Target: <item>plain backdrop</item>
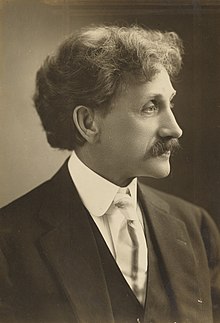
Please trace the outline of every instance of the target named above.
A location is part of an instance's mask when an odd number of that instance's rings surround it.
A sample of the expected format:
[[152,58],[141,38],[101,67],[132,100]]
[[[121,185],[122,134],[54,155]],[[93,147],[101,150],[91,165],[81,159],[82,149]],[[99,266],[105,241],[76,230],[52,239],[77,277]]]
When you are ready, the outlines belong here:
[[150,185],[179,196],[204,207],[210,212],[216,222],[220,225],[220,80],[220,6],[214,1],[180,1],[177,6],[176,1],[82,1],[78,0],[12,1],[1,0],[0,4],[1,24],[1,40],[0,44],[1,62],[0,72],[1,80],[1,95],[0,116],[1,124],[0,143],[1,147],[0,162],[1,167],[0,180],[0,206],[4,205],[25,193],[52,176],[70,153],[52,149],[48,145],[38,117],[33,106],[32,99],[35,83],[35,73],[47,55],[55,50],[58,44],[70,33],[83,26],[102,23],[137,23],[146,27],[177,32],[183,40],[185,48],[184,67],[177,81],[174,85],[178,93],[175,102],[175,113],[178,121],[185,132],[181,140],[182,148],[172,161],[172,172],[168,178],[160,180],[144,179]]

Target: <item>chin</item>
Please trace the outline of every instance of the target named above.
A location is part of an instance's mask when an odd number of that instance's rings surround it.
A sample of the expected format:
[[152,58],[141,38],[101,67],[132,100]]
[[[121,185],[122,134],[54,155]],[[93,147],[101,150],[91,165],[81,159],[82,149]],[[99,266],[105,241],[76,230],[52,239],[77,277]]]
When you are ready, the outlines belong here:
[[144,166],[146,166],[145,169],[146,171],[144,175],[142,175],[146,177],[159,178],[157,179],[167,177],[170,173],[170,164],[169,160],[164,161],[166,160],[153,159],[155,160],[151,160],[150,163],[146,163],[149,164]]
[[169,171],[165,171],[157,172],[156,174],[152,174],[152,176],[151,177],[159,179],[159,178],[163,178],[167,177],[170,173],[170,169]]

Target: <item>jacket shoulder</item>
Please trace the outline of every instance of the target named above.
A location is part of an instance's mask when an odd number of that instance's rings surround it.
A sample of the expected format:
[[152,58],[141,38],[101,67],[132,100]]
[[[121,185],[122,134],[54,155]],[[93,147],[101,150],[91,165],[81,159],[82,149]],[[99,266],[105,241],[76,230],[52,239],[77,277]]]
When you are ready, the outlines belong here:
[[56,197],[58,194],[59,187],[65,185],[66,181],[66,178],[68,178],[67,160],[56,173],[52,177],[25,194],[0,209],[1,213],[9,213],[14,212],[18,213],[18,211],[27,210],[31,211],[38,210],[41,206],[45,199],[50,199],[52,193]]
[[168,205],[171,210],[176,209],[181,211],[188,210],[192,210],[195,212],[201,211],[199,210],[203,209],[199,206],[180,197],[159,190],[151,187],[140,182],[140,186],[142,194],[148,198],[150,203],[152,203],[156,205],[154,206],[158,206],[163,202]]
[[1,213],[7,214],[10,213],[16,213],[21,212],[28,209],[29,211],[33,211],[38,209],[41,205],[43,200],[44,200],[46,192],[48,191],[50,184],[50,180],[48,180],[41,184],[22,196],[16,199],[0,209]]
[[172,210],[172,208],[183,210],[192,210],[195,212],[200,211],[202,208],[199,206],[193,203],[182,198],[165,192],[150,188],[159,196],[159,197],[168,203]]
[[151,204],[154,208],[161,209],[162,211],[166,210],[170,214],[171,218],[174,217],[184,222],[187,227],[191,228],[195,226],[201,228],[203,224],[207,224],[212,227],[216,226],[212,218],[205,209],[197,205],[185,200],[184,199],[162,191],[153,188],[146,185],[142,183],[139,183],[140,185],[141,192],[146,200],[148,205]]

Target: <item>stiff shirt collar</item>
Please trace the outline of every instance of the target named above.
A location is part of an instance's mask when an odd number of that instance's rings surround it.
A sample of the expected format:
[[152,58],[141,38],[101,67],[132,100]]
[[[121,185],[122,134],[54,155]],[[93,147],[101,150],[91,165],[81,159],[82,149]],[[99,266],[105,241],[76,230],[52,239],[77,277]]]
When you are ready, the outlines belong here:
[[[107,180],[93,171],[89,168],[79,159],[74,151],[73,151],[71,156],[68,162],[68,168],[72,179],[75,185],[84,205],[92,216],[96,216],[100,217],[106,213],[120,187]],[[137,208],[137,179],[135,178],[127,187],[130,191],[134,207]]]

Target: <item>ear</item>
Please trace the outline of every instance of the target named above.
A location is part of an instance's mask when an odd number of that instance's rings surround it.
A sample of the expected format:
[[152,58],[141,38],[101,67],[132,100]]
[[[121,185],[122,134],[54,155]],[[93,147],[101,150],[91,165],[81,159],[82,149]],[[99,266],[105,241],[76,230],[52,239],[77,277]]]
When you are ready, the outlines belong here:
[[81,105],[76,107],[75,108],[73,112],[73,120],[76,127],[81,135],[88,143],[92,143],[95,142],[98,136],[99,131],[98,126],[95,119],[95,114],[93,110],[85,106]]

